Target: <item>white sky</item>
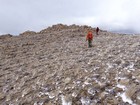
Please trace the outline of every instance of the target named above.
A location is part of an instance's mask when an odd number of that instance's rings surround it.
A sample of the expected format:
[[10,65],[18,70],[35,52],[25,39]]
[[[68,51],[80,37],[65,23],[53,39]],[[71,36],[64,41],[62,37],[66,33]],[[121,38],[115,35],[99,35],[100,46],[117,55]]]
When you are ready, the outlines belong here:
[[0,0],[0,34],[4,34],[8,33],[13,34],[18,34],[23,32],[27,30],[38,31],[39,31],[51,25],[59,23],[68,24],[91,25],[89,26],[95,27],[99,26],[100,28],[111,31],[120,31],[127,32],[140,33],[140,27],[139,23],[140,17],[140,0]]

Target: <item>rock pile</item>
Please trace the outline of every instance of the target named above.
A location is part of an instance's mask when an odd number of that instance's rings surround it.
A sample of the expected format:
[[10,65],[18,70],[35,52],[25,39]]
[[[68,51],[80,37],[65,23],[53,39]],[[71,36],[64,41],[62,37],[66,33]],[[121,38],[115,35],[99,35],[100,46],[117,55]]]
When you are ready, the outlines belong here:
[[35,35],[37,33],[33,31],[28,31],[30,30],[26,31],[20,34],[22,36],[27,35],[25,36],[31,35]]
[[93,42],[93,47],[88,49],[85,39],[86,32],[84,26],[78,26],[74,25],[70,26],[62,25],[56,25],[41,32],[33,35],[15,36],[11,37],[7,39],[0,39],[0,104],[3,105],[140,105],[140,35],[128,35],[118,34],[102,31],[100,31],[99,35],[94,37]]
[[77,30],[75,31],[80,31],[87,32],[89,30],[94,31],[96,30],[89,26],[84,25],[86,26],[82,26],[76,25],[74,24],[69,26],[61,24],[56,24],[58,25],[53,25],[52,27],[48,27],[48,28],[40,31],[39,33],[41,34],[53,32],[58,31],[56,32],[62,31],[66,31],[64,30],[71,31],[69,30],[74,31]]
[[11,38],[13,35],[9,34],[3,34],[5,35],[1,35],[0,38],[1,39]]

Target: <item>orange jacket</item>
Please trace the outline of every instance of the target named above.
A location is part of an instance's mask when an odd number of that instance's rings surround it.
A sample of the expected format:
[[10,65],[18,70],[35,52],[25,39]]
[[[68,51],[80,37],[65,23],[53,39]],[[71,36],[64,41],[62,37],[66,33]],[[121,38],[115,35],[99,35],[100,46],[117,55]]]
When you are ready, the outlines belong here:
[[92,32],[88,32],[87,37],[86,35],[86,40],[92,40],[93,39],[93,35]]

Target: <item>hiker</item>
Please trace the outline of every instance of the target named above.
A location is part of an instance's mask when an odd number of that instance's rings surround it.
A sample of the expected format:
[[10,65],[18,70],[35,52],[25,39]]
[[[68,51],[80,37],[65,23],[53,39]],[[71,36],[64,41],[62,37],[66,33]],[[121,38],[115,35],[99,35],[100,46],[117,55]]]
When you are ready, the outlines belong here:
[[97,26],[96,31],[96,35],[98,35],[99,29]]
[[88,47],[92,47],[92,43],[93,35],[91,31],[89,31],[86,37],[86,42],[88,39]]

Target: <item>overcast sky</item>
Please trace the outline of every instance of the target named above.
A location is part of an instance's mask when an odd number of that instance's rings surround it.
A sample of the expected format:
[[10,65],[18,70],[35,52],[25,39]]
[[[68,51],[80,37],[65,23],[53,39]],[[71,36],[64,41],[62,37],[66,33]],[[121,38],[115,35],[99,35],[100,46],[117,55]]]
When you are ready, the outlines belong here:
[[140,27],[139,23],[140,19],[140,0],[0,0],[0,34],[4,34],[8,33],[16,35],[23,32],[27,30],[35,31],[37,32],[51,25],[59,23],[68,24],[91,25],[89,26],[95,27],[99,26],[100,28],[111,31],[122,31],[130,33],[128,32],[140,33]]

